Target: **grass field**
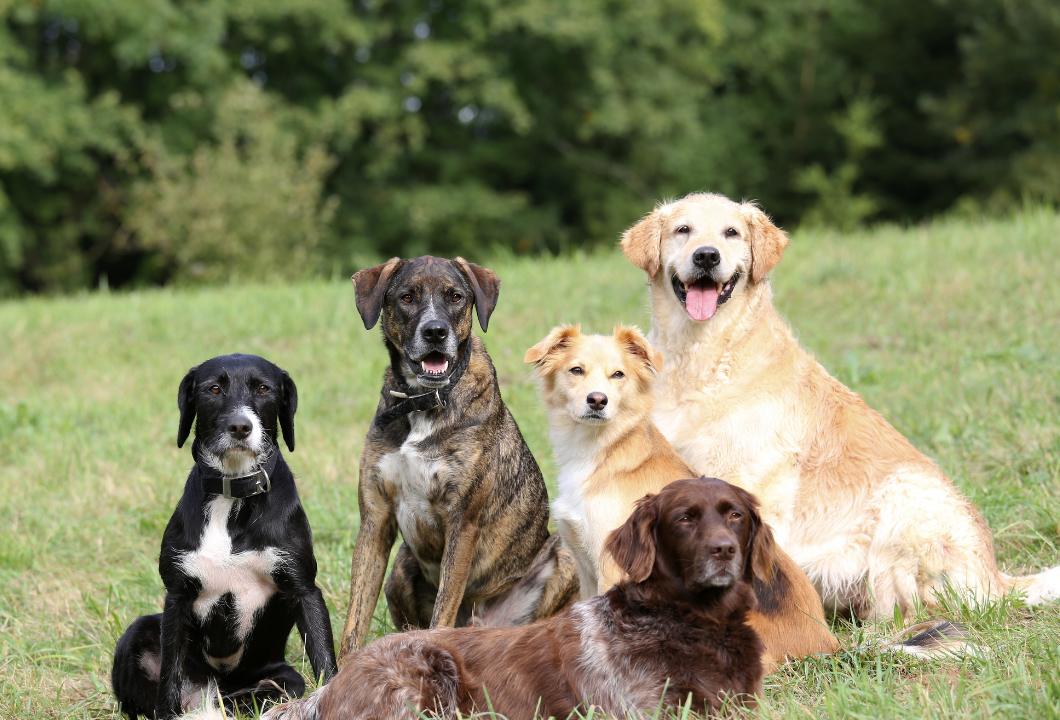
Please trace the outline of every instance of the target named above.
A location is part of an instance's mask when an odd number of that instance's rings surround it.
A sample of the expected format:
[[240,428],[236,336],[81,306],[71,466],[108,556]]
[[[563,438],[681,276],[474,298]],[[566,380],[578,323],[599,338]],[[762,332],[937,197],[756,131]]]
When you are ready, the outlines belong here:
[[[288,455],[314,530],[322,585],[337,631],[345,616],[349,558],[357,527],[356,468],[367,423],[375,406],[385,355],[378,334],[363,331],[347,279],[277,287],[247,286],[36,299],[0,305],[0,718],[116,718],[108,682],[111,653],[122,628],[139,614],[159,611],[163,594],[156,565],[161,534],[181,491],[191,455],[176,448],[176,387],[187,368],[212,355],[236,351],[264,354],[288,370],[299,384],[298,450]],[[1003,567],[1012,572],[1060,563],[1060,214],[1029,211],[1003,220],[947,221],[909,229],[886,228],[852,235],[797,233],[775,275],[778,305],[806,345],[836,374],[942,465],[987,516]],[[791,665],[768,679],[766,694],[755,714],[764,717],[904,718],[909,717],[1060,718],[1060,607],[1027,608],[1014,599],[984,609],[949,607],[949,616],[966,621],[986,650],[985,657],[926,662],[852,650]],[[535,388],[520,358],[555,323],[580,320],[588,329],[607,330],[618,320],[648,326],[643,278],[616,252],[559,259],[504,260],[493,265],[503,280],[500,304],[485,339],[498,368],[503,393],[549,479],[554,465]],[[891,633],[895,626],[855,627],[840,623],[836,629],[849,647]],[[292,638],[288,657],[301,663],[301,644]]]

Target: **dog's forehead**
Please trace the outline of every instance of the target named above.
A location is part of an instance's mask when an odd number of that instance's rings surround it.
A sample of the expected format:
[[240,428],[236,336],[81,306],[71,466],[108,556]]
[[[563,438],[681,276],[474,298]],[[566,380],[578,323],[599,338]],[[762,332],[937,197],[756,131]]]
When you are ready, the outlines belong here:
[[620,346],[613,336],[601,335],[583,335],[571,347],[571,353],[582,356],[587,363],[595,363],[603,365],[621,364],[625,356],[625,349]]
[[274,364],[260,356],[243,354],[231,354],[212,358],[200,364],[196,371],[197,377],[201,380],[225,374],[230,376],[255,374],[260,375],[279,375],[282,371]]
[[666,212],[664,216],[668,222],[673,223],[707,224],[726,223],[743,223],[744,219],[742,210],[739,204],[723,196],[714,194],[698,194],[688,196],[665,206]]
[[729,483],[716,478],[692,478],[675,481],[666,487],[661,495],[672,503],[682,503],[701,502],[707,504],[726,502],[738,505],[738,498]]
[[464,275],[452,260],[430,256],[422,256],[406,261],[392,279],[391,286],[396,287],[415,285],[430,289],[454,283],[466,288],[467,283]]

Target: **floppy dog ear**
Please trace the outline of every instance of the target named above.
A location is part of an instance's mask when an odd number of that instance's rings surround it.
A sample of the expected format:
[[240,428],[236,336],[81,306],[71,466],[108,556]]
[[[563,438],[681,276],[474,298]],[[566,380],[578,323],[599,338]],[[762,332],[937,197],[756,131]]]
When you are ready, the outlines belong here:
[[784,250],[789,243],[789,239],[786,233],[775,225],[766,213],[752,203],[746,202],[742,206],[750,230],[751,266],[751,281],[757,283],[762,281],[780,260]]
[[621,238],[620,245],[623,252],[632,263],[646,272],[653,278],[658,274],[661,264],[661,221],[657,208],[644,217],[638,222],[624,232]]
[[372,329],[378,321],[389,280],[401,262],[400,258],[393,257],[384,264],[358,271],[352,277],[356,295],[356,306],[366,329]]
[[455,261],[458,266],[467,277],[472,286],[475,298],[476,310],[480,327],[486,333],[489,319],[498,303],[500,282],[495,273],[487,268],[469,262],[458,256]]
[[619,324],[614,328],[613,337],[627,352],[641,361],[648,370],[654,373],[662,369],[663,365],[663,355],[657,351],[637,328],[632,326],[626,326]]
[[282,375],[281,401],[279,407],[279,423],[286,445],[292,453],[295,448],[295,439],[294,418],[298,402],[297,389],[295,383],[285,370]]
[[658,509],[655,495],[646,495],[638,501],[633,512],[622,526],[610,533],[605,544],[605,549],[614,559],[617,565],[628,575],[632,582],[641,583],[650,576],[655,563],[656,549],[655,528],[658,518]]
[[177,448],[182,448],[190,432],[196,414],[194,393],[195,377],[198,365],[190,369],[182,380],[178,388],[177,405],[180,415],[177,439]]
[[580,325],[561,325],[553,328],[546,337],[527,350],[524,356],[524,363],[533,364],[542,369],[546,364],[546,358],[553,353],[568,346],[572,340],[580,335]]
[[745,553],[745,567],[744,576],[747,581],[751,581],[756,578],[767,584],[772,581],[776,571],[777,561],[776,555],[777,547],[770,527],[762,521],[759,511],[759,504],[756,497],[742,488],[734,486],[737,494],[748,509],[750,514],[751,529],[748,541],[749,547],[744,549]]

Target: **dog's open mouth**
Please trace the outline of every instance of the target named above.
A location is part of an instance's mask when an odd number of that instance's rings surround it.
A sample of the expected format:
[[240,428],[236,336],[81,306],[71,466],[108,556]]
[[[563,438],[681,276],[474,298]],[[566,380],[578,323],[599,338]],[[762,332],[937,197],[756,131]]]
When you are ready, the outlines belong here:
[[709,320],[716,312],[718,307],[728,301],[741,275],[737,270],[727,282],[721,283],[715,281],[709,277],[703,277],[687,283],[681,280],[676,273],[672,276],[671,281],[675,295],[685,308],[690,318],[697,321]]
[[420,360],[423,375],[428,377],[439,378],[443,377],[449,368],[449,360],[443,353],[435,351],[428,354]]

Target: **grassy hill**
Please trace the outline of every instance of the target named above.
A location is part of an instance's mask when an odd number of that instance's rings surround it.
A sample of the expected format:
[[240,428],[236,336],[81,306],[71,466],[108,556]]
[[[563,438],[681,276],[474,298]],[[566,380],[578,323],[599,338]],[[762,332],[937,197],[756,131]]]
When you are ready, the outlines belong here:
[[[156,565],[162,530],[181,492],[191,455],[176,448],[176,386],[188,367],[216,354],[238,351],[264,354],[292,373],[299,386],[298,451],[288,455],[315,533],[322,586],[337,630],[344,621],[351,549],[357,526],[356,469],[365,429],[375,406],[385,355],[378,332],[363,331],[348,279],[274,287],[256,285],[34,299],[0,305],[0,718],[114,718],[108,678],[111,653],[119,633],[137,614],[159,611],[163,592]],[[849,235],[798,233],[774,275],[778,307],[821,361],[941,465],[987,516],[1003,566],[1012,572],[1060,563],[1060,215],[1043,210],[999,220],[950,220],[908,229],[886,228]],[[856,651],[794,664],[769,679],[759,714],[768,717],[1060,717],[1060,614],[1056,605],[1032,611],[1014,600],[983,609],[951,607],[951,615],[969,622],[988,652],[983,659],[924,662]],[[589,330],[608,331],[617,320],[648,326],[644,278],[616,252],[599,255],[498,261],[493,266],[503,280],[500,303],[485,340],[497,365],[503,393],[550,481],[555,470],[535,389],[521,360],[524,350],[558,322],[579,321]],[[853,627],[839,622],[836,629],[850,646],[893,632],[893,627]],[[301,657],[301,644],[292,640],[289,658]],[[381,606],[378,630],[387,630]]]

